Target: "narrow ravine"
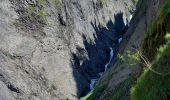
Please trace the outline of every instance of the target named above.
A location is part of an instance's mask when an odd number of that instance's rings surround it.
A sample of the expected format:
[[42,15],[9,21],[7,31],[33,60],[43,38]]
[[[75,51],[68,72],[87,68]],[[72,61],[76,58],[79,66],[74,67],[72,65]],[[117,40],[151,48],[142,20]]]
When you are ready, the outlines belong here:
[[[115,48],[111,47],[109,48],[110,50],[110,54],[109,61],[105,64],[104,68],[105,68],[104,72],[102,72],[98,73],[100,76],[99,78],[95,79],[91,79],[91,83],[89,85],[90,91],[87,95],[91,93],[92,91],[93,93],[94,88],[96,84],[96,83],[101,76],[104,76],[103,75],[104,73],[105,71],[106,72],[108,68],[111,63],[111,62],[114,58],[115,54],[116,53]],[[129,16],[129,22],[127,23],[129,28],[130,25],[130,21],[132,20],[133,16],[133,14]],[[122,37],[118,38],[117,42],[118,40],[117,44],[120,44],[122,42],[123,38],[124,37]],[[80,100],[82,100],[81,97]]]
[[[107,72],[108,67],[113,59],[115,52],[114,48],[110,47],[110,55],[109,62],[105,64],[105,68],[104,72],[100,72],[99,74],[101,77],[106,70]],[[93,90],[98,79],[91,79],[91,84],[89,85],[90,89],[90,92],[93,91]],[[118,44],[120,44],[123,39],[122,37],[118,39]]]
[[[109,62],[105,64],[105,68],[104,72],[103,72],[99,73],[100,76],[104,75],[103,74],[108,68],[108,67],[110,64],[114,56],[114,50],[111,46],[110,49],[110,55]],[[91,79],[91,84],[89,86],[90,88],[90,92],[93,91],[93,90],[98,79]]]

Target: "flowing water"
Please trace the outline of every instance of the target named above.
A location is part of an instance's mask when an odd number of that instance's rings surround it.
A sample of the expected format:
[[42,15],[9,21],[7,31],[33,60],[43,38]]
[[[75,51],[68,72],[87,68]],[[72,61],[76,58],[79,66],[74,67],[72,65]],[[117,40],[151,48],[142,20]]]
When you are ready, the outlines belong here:
[[[106,63],[104,67],[105,67],[105,68],[104,72],[102,72],[98,73],[101,77],[106,70],[107,72],[108,67],[110,64],[114,56],[114,50],[111,46],[110,48],[110,55],[109,62]],[[89,93],[93,91],[95,86],[98,79],[91,79],[91,83],[89,84],[90,90],[90,92]],[[120,44],[122,42],[123,38],[122,37],[118,39],[118,44]],[[130,24],[130,22],[133,17],[133,15],[130,15],[129,19],[129,23],[127,24]],[[81,100],[81,99],[80,98],[80,100]]]
[[[110,47],[110,57],[109,61],[105,66],[105,72],[108,68],[108,67],[110,64],[112,60],[114,55],[114,51],[112,47]],[[91,79],[91,83],[89,87],[90,87],[90,91],[92,91],[93,90],[95,85],[97,81],[97,79]],[[102,72],[98,74],[100,75],[101,76],[102,76],[104,72]]]

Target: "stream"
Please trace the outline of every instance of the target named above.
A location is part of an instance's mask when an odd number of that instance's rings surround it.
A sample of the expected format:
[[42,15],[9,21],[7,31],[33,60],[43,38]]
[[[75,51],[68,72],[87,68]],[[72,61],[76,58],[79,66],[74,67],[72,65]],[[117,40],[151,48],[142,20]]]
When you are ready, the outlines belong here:
[[[110,47],[109,50],[110,48],[110,54],[109,61],[106,63],[104,67],[105,69],[104,72],[102,72],[98,73],[101,77],[104,73],[105,72],[107,71],[108,67],[113,59],[115,52],[114,48]],[[93,91],[97,81],[98,81],[99,78],[95,79],[91,79],[90,81],[92,82],[89,84],[90,92],[88,93],[91,93]],[[118,39],[118,44],[120,44],[123,39],[122,37]],[[83,100],[81,97],[80,100]],[[88,94],[87,93],[87,95],[88,95]]]
[[[100,76],[104,75],[103,74],[108,68],[108,67],[110,64],[113,58],[114,54],[114,50],[111,46],[110,48],[110,55],[109,62],[105,64],[105,68],[104,72],[103,72],[99,73]],[[90,89],[90,91],[94,91],[93,90],[98,79],[91,79],[91,84],[89,85]]]
[[[105,64],[104,68],[105,66],[105,68],[104,72],[102,72],[98,73],[101,77],[104,73],[105,72],[107,71],[108,67],[113,59],[115,52],[114,48],[110,47],[109,50],[110,48],[110,56],[109,61]],[[98,77],[97,79],[91,79],[91,83],[89,84],[90,92],[88,93],[91,93],[93,91],[97,81],[98,81]],[[133,15],[130,15],[129,18],[128,27],[130,24],[131,19],[132,21]],[[123,38],[121,36],[118,40],[118,44],[120,44],[122,42]],[[80,100],[81,100],[81,99],[80,98]]]
[[[101,77],[106,70],[107,72],[108,67],[110,64],[114,56],[114,50],[111,46],[110,49],[110,54],[109,63],[108,61],[105,65],[105,69],[104,72],[99,73],[99,74]],[[91,79],[91,84],[89,85],[90,89],[90,92],[93,91],[93,90],[98,79]],[[118,39],[118,44],[120,44],[123,39],[122,37]]]

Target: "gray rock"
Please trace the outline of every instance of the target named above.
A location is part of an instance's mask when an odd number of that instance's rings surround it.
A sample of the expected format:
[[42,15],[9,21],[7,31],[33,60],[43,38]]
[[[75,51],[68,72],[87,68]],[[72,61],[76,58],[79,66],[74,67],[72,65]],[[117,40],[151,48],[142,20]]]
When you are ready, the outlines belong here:
[[[1,87],[5,95],[0,94],[0,98],[7,100],[17,99],[17,98],[25,100],[63,100],[67,99],[71,100],[75,100],[84,95],[89,91],[90,78],[99,77],[98,73],[104,70],[104,65],[107,61],[109,56],[109,47],[113,45],[111,44],[118,39],[117,36],[124,33],[125,28],[134,6],[131,0],[109,0],[106,2],[99,0],[1,0],[0,3],[0,59],[0,73],[4,78],[0,80]],[[8,88],[8,83],[12,86],[12,90]]]

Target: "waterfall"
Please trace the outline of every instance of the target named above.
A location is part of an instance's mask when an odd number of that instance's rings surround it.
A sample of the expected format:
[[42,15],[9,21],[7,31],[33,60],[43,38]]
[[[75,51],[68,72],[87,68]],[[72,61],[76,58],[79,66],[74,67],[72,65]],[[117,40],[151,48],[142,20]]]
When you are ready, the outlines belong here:
[[[110,64],[114,55],[114,51],[112,47],[110,47],[110,56],[108,64],[107,62],[105,66],[105,71],[98,74],[101,76],[103,75],[103,74],[108,68],[108,67]],[[91,79],[91,84],[88,86],[90,87],[90,91],[92,91],[93,90],[95,85],[97,81],[97,79]]]
[[111,62],[112,59],[114,55],[114,51],[112,47],[110,47],[110,57],[109,61],[105,66],[105,71],[106,71]]
[[90,90],[91,92],[93,90],[96,83],[97,79],[91,79]]

